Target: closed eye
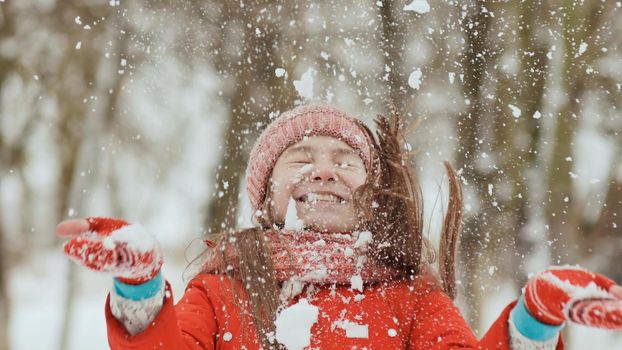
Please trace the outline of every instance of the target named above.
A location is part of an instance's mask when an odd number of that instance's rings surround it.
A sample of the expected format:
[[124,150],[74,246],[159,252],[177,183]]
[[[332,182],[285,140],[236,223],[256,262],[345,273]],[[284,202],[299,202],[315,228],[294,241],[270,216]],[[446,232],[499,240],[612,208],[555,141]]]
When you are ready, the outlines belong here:
[[350,161],[346,161],[342,162],[339,162],[335,164],[338,168],[355,170],[358,169],[363,168],[363,165],[358,162]]

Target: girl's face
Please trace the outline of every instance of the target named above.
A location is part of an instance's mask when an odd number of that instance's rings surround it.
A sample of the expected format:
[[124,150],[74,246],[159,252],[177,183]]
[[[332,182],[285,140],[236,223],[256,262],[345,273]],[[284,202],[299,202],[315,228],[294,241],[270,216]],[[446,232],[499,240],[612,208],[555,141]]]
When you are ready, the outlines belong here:
[[366,174],[365,165],[356,151],[344,142],[330,136],[311,136],[287,148],[278,159],[271,176],[270,187],[272,201],[272,215],[276,223],[283,223],[290,198],[295,200],[298,218],[302,220],[307,228],[327,232],[344,232],[353,230],[358,227],[358,221],[352,197],[355,190],[365,182]]

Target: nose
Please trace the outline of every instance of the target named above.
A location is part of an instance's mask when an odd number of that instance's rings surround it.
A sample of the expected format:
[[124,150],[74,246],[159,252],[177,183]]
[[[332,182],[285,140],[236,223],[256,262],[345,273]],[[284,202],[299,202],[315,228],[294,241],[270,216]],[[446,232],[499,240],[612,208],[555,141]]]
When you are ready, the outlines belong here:
[[316,167],[315,171],[311,174],[311,177],[312,181],[321,181],[332,182],[337,181],[337,177],[333,168],[327,165],[321,165]]

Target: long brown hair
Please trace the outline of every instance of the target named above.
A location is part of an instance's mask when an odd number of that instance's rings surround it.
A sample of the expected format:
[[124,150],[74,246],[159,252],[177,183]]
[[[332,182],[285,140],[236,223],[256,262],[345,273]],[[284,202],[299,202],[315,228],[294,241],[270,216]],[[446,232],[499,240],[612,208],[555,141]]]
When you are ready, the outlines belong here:
[[[374,238],[368,255],[377,262],[389,265],[400,270],[404,279],[412,279],[433,264],[436,259],[433,247],[423,234],[423,204],[420,186],[412,168],[408,153],[403,152],[405,137],[402,131],[404,127],[401,115],[393,111],[390,118],[380,115],[374,120],[377,127],[376,138],[369,128],[359,121],[360,127],[367,133],[372,144],[372,165],[364,184],[354,192],[354,201],[362,227],[373,232]],[[242,297],[242,291],[234,289],[242,316],[247,307],[250,311],[249,318],[244,317],[242,322],[252,322],[263,348],[281,348],[270,336],[275,332],[274,321],[281,303],[279,296],[279,286],[272,263],[270,245],[264,233],[276,225],[271,214],[272,200],[268,192],[259,216],[255,216],[257,227],[217,234],[214,239],[216,247],[205,250],[208,257],[221,259],[223,269],[210,273],[220,273],[229,277],[231,282],[242,281],[241,286],[246,298]],[[444,162],[449,180],[449,202],[441,232],[439,255],[438,282],[446,294],[453,299],[456,295],[455,280],[455,260],[458,239],[461,227],[462,207],[462,191],[459,179],[451,164]],[[228,254],[223,254],[227,248],[235,251],[237,269],[226,269],[232,262],[226,261]]]

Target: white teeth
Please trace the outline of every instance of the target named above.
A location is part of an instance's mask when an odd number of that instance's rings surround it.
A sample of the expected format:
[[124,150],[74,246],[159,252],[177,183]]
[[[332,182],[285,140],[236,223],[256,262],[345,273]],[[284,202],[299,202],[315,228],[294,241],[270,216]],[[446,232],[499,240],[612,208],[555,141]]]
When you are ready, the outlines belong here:
[[339,198],[338,197],[331,194],[318,194],[315,199],[317,201],[323,201],[334,202],[338,202],[339,200]]
[[337,203],[345,203],[346,201],[341,199],[340,197],[330,194],[320,194],[311,192],[302,196],[300,199],[303,202],[307,202],[314,203],[320,201],[324,202]]

